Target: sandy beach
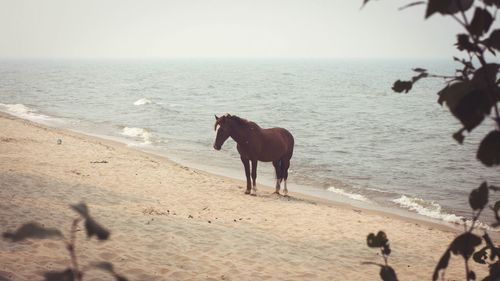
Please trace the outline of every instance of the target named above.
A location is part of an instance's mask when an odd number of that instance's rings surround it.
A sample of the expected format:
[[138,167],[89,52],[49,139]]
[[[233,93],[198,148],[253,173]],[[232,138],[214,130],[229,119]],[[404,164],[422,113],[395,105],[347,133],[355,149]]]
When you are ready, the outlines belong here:
[[[400,218],[395,216],[312,199],[292,192],[289,198],[272,194],[272,189],[260,186],[257,197],[243,195],[245,182],[214,175],[177,164],[167,159],[130,148],[123,144],[56,128],[50,128],[3,114],[0,117],[0,232],[12,231],[25,222],[35,221],[47,227],[56,227],[67,233],[76,214],[67,206],[83,201],[87,203],[93,216],[111,231],[111,240],[104,242],[86,239],[84,231],[77,232],[77,253],[83,267],[91,262],[108,261],[113,263],[117,272],[132,280],[377,280],[379,268],[373,265],[363,265],[364,262],[383,262],[377,250],[366,247],[366,234],[383,230],[388,234],[393,252],[389,260],[401,280],[430,280],[436,263],[447,246],[458,233],[451,228]],[[0,241],[0,276],[9,280],[42,280],[43,272],[49,270],[62,270],[69,265],[69,258],[63,242],[56,240],[30,240],[15,244],[4,239]],[[453,256],[445,276],[447,280],[464,280],[463,260]],[[108,275],[92,269],[85,274],[85,280],[112,280]],[[485,276],[486,268],[472,263],[472,267],[480,277]]]

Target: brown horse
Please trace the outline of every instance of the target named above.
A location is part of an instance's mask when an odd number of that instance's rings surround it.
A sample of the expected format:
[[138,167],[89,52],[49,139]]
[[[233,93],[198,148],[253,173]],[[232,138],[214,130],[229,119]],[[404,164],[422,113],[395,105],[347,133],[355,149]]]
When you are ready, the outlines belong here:
[[[220,150],[224,142],[230,137],[237,143],[237,149],[244,166],[247,182],[247,188],[244,194],[256,195],[256,187],[257,165],[258,161],[268,162],[272,161],[275,169],[277,181],[276,182],[276,193],[279,194],[280,184],[284,179],[284,195],[286,196],[288,192],[286,183],[288,175],[288,169],[290,165],[290,160],[293,154],[294,143],[294,139],[290,132],[283,128],[275,128],[263,129],[255,123],[227,113],[225,116],[219,117],[215,116],[216,121],[213,129],[218,131],[213,148]],[[250,176],[250,161],[252,165],[251,177],[253,181],[253,185],[251,185]]]

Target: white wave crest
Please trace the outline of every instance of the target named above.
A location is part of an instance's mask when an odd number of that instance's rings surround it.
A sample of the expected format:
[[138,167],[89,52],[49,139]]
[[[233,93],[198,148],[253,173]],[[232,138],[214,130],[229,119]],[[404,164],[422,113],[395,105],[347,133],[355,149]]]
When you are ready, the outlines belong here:
[[443,212],[442,207],[438,204],[432,201],[426,201],[420,198],[414,198],[403,195],[400,197],[391,201],[396,203],[402,207],[416,212],[421,215],[453,223],[462,223],[464,218],[460,216],[454,214],[450,214]]
[[35,109],[31,108],[22,104],[6,104],[0,103],[0,111],[2,111],[17,117],[41,123],[47,123],[51,121],[56,121],[56,118],[53,118],[43,114],[37,113],[39,112]]
[[362,195],[360,194],[346,192],[345,190],[337,188],[333,186],[332,186],[328,188],[328,191],[330,191],[340,195],[345,196],[351,199],[365,202],[369,202],[371,201]]
[[133,138],[142,140],[143,144],[151,144],[151,139],[152,135],[150,131],[147,130],[142,128],[130,127],[124,127],[122,130],[121,134],[125,136],[131,137]]
[[138,106],[142,105],[151,104],[152,102],[152,101],[146,98],[142,98],[134,102],[134,105]]

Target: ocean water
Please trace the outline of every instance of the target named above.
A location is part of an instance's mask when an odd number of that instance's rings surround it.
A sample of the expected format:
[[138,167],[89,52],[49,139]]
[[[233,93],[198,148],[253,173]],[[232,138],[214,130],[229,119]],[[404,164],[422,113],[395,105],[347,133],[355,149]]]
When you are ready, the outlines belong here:
[[[475,153],[482,136],[494,127],[490,119],[470,134],[463,145],[458,145],[450,135],[461,127],[446,108],[438,105],[436,92],[443,87],[443,81],[430,79],[418,82],[410,94],[394,94],[390,88],[394,80],[412,77],[411,67],[423,67],[440,74],[452,74],[456,65],[446,60],[361,60],[62,60],[56,61],[34,60],[5,60],[0,62],[0,110],[42,123],[115,138],[136,147],[166,155],[176,161],[212,172],[244,179],[244,172],[233,141],[228,139],[221,151],[214,151],[212,147],[215,136],[213,129],[215,115],[230,113],[254,121],[262,127],[285,127],[294,135],[296,144],[290,170],[289,189],[359,205],[367,204],[392,209],[403,209],[428,217],[450,222],[459,222],[462,217],[468,218],[471,214],[467,199],[470,191],[485,180],[500,185],[499,168],[485,168],[475,160]],[[259,167],[258,182],[272,185],[275,180],[271,163],[261,163]],[[491,222],[493,217],[487,214],[482,221]]]

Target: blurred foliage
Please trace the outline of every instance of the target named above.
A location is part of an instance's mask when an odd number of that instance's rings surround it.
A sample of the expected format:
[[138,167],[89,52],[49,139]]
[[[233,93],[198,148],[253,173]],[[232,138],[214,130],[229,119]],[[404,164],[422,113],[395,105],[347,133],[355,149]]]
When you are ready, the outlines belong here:
[[[500,6],[500,0],[430,0],[411,2],[400,8],[400,10],[419,5],[426,5],[425,20],[436,14],[448,17],[457,22],[463,29],[462,33],[457,34],[455,47],[464,54],[463,58],[452,57],[459,66],[453,75],[434,74],[423,68],[414,68],[415,75],[408,80],[398,80],[392,85],[392,90],[398,93],[409,93],[419,79],[436,78],[445,80],[443,88],[437,92],[439,104],[447,106],[451,114],[460,122],[462,127],[457,130],[451,137],[461,145],[465,138],[464,132],[470,132],[483,123],[486,118],[491,118],[494,122],[495,126],[481,141],[476,154],[477,159],[484,165],[488,167],[494,167],[500,165],[500,120],[498,106],[500,99],[500,81],[497,77],[500,68],[500,64],[487,62],[486,52],[496,57],[496,52],[500,50],[500,29],[490,30],[496,20],[497,11]],[[447,248],[437,264],[432,279],[438,281],[440,274],[444,280],[444,272],[448,266],[452,254],[463,257],[465,264],[466,280],[477,280],[475,272],[469,269],[469,261],[471,257],[476,263],[489,266],[489,275],[481,280],[500,280],[500,273],[499,248],[493,244],[486,230],[481,238],[477,233],[477,222],[483,210],[487,209],[489,201],[489,191],[500,191],[498,187],[489,185],[484,181],[480,186],[472,191],[469,196],[469,203],[473,215],[471,224],[467,226],[464,222],[464,232],[456,237]],[[369,247],[381,247],[382,251],[388,242],[384,232],[380,232],[376,235],[370,233],[367,238]],[[500,223],[500,200],[488,207],[494,212],[496,222],[492,223],[490,227],[498,227]],[[395,273],[382,275],[381,271],[382,280],[397,280]],[[387,266],[387,255],[382,252],[386,261],[384,273],[392,269]],[[477,247],[484,243],[483,247],[476,251]],[[370,1],[363,0],[363,6]]]
[[[71,208],[80,215],[73,220],[69,237],[65,237],[61,231],[55,228],[47,228],[35,222],[31,222],[23,225],[13,232],[4,232],[2,237],[13,242],[23,241],[27,239],[57,239],[62,240],[65,244],[69,254],[71,262],[68,268],[60,271],[52,271],[44,272],[44,281],[83,281],[84,272],[80,270],[79,262],[75,251],[76,243],[76,234],[80,222],[84,221],[84,225],[87,237],[90,239],[94,236],[99,240],[104,241],[109,239],[110,232],[90,216],[88,208],[85,203],[80,203],[75,205],[70,205]],[[107,272],[117,281],[127,281],[128,279],[116,273],[112,264],[108,262],[93,262],[90,267],[102,270]]]
[[379,248],[381,252],[382,256],[384,260],[384,264],[380,264],[374,263],[376,265],[380,266],[380,277],[385,281],[397,281],[398,279],[396,273],[393,268],[388,265],[388,258],[391,252],[389,241],[385,232],[380,231],[375,235],[374,233],[370,233],[367,237],[367,245],[372,248]]

